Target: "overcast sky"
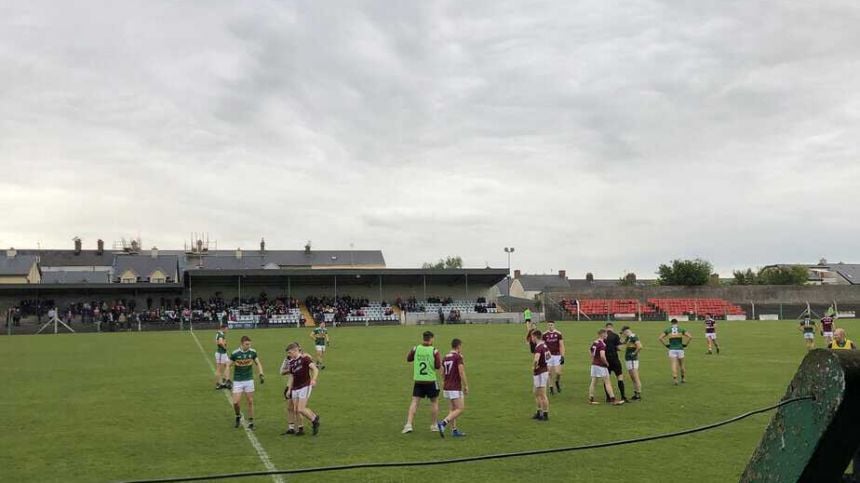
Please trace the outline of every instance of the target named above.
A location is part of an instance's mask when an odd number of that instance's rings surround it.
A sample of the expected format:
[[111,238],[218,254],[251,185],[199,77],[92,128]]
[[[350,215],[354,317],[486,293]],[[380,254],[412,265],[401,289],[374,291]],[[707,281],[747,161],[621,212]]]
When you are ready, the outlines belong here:
[[628,270],[651,278],[657,264],[678,257],[704,257],[725,274],[736,268],[780,262],[860,261],[860,3],[854,0],[756,2],[747,0],[526,2],[522,1],[379,2],[146,2],[2,2],[0,10],[0,246],[69,248],[76,235],[91,249],[99,236],[108,242],[140,234],[144,247],[180,248],[191,231],[208,232],[221,248],[254,248],[264,236],[270,248],[300,249],[308,239],[319,249],[382,249],[390,267],[409,267],[450,254],[460,254],[468,266],[506,266],[505,246],[515,246],[512,265],[532,274],[567,269],[570,276],[618,277]]

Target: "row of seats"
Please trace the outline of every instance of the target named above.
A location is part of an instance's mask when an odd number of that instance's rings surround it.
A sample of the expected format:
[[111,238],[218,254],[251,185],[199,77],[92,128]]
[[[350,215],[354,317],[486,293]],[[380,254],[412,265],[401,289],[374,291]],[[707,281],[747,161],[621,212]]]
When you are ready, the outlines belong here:
[[453,302],[445,304],[433,302],[419,302],[417,309],[410,312],[427,313],[438,313],[439,309],[447,316],[451,310],[458,310],[461,314],[476,313],[481,309],[486,313],[497,313],[498,309],[485,302],[479,303],[473,301],[461,300],[454,300]]
[[652,305],[660,312],[671,314],[692,314],[690,313],[703,314],[710,313],[716,315],[744,315],[745,313],[742,308],[725,300],[713,298],[699,299],[684,298],[682,299],[663,299],[653,298],[646,301]]
[[589,316],[602,316],[616,314],[637,314],[650,315],[661,313],[672,315],[693,314],[703,314],[710,313],[716,315],[746,315],[742,308],[722,299],[648,299],[645,304],[635,299],[583,299],[575,300],[563,299],[561,303],[562,307],[571,314],[581,314]]

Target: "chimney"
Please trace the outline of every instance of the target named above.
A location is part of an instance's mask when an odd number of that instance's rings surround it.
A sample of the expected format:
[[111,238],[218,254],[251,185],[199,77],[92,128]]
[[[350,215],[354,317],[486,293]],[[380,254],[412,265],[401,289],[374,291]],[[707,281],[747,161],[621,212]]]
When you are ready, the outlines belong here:
[[6,252],[7,259],[8,258],[14,258],[17,254],[17,252],[14,247],[10,247]]
[[308,241],[304,248],[305,249],[304,253],[307,255],[310,255],[311,253],[311,243],[312,242]]
[[153,246],[151,250],[151,257],[154,259],[158,258],[159,252],[158,248],[154,246]]
[[237,248],[235,254],[236,259],[239,260],[242,258],[242,252],[241,248]]
[[99,255],[103,255],[104,251],[104,242],[102,239],[98,239],[97,242],[97,249],[96,254]]
[[559,270],[558,273],[559,277],[562,279],[566,279],[566,270]]
[[74,240],[74,254],[76,255],[80,255],[82,250],[82,242],[80,238],[76,237],[72,240]]
[[265,239],[263,238],[261,238],[260,245],[260,251],[261,253],[265,253]]
[[515,279],[520,278],[521,274],[521,271],[519,270],[515,270],[514,273],[514,277]]

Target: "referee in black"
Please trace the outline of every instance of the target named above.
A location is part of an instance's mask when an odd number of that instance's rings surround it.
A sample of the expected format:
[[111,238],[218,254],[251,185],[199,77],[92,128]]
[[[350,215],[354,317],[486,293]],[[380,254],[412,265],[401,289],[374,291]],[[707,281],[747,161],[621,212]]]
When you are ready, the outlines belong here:
[[[625,391],[623,367],[618,353],[621,342],[620,336],[615,332],[613,324],[610,322],[605,324],[605,328],[607,331],[607,335],[605,341],[607,347],[606,352],[606,356],[609,367],[609,372],[615,374],[620,395],[621,400],[628,402]],[[607,403],[609,400],[609,396],[607,392]]]

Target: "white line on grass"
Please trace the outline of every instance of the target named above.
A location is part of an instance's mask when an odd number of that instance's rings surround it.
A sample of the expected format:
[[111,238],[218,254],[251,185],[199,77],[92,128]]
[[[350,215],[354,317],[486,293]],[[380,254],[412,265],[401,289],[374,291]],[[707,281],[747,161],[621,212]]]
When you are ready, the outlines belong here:
[[[277,471],[268,454],[252,430],[244,426],[245,434],[256,451],[259,458],[268,471]],[[190,330],[192,336],[205,360],[215,375],[215,369],[214,365],[207,355],[195,333]],[[281,475],[272,475],[272,479],[277,483],[283,483],[284,481]],[[228,402],[232,409],[232,400],[228,392],[223,392]]]

